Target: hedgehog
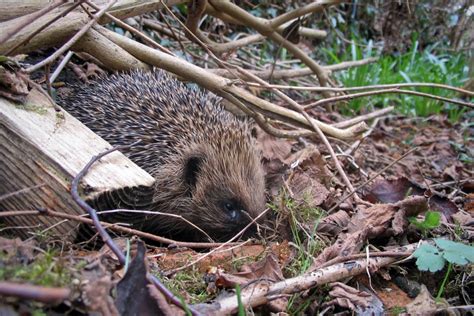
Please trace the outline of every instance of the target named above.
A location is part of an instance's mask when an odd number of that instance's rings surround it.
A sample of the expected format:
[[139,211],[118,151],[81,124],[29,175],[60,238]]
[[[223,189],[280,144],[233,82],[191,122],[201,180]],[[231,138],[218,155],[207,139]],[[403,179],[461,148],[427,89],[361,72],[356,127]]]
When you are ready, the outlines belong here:
[[[265,210],[265,187],[264,174],[260,155],[251,132],[252,126],[250,121],[240,119],[225,110],[221,104],[221,99],[208,91],[186,85],[162,70],[144,71],[137,70],[101,78],[87,86],[73,87],[73,92],[59,98],[57,103],[113,146],[141,142],[121,152],[155,178],[151,211],[179,215],[198,227],[213,239],[221,241],[231,238]],[[204,240],[205,234],[176,216],[150,215],[134,215],[133,225],[149,232],[183,240]]]

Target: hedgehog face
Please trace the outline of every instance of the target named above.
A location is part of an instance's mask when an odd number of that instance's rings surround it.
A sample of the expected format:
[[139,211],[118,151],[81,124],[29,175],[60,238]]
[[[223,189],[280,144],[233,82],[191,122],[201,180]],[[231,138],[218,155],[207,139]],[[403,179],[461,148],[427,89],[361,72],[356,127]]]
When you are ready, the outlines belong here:
[[[190,220],[217,240],[227,240],[239,232],[263,211],[265,206],[264,177],[261,164],[257,154],[251,151],[252,155],[229,157],[229,160],[215,157],[222,157],[223,153],[216,155],[208,149],[205,154],[195,154],[188,156],[183,169],[184,182],[190,198],[190,209],[186,212]],[[234,161],[239,158],[245,161]]]

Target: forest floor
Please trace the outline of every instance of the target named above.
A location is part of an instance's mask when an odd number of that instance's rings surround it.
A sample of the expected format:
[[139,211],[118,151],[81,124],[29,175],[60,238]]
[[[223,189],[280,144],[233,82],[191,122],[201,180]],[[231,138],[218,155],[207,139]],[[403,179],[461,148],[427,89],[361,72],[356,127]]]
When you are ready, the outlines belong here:
[[[420,118],[391,115],[377,120],[367,137],[360,142],[350,143],[334,140],[342,164],[358,194],[345,198],[346,192],[324,146],[317,139],[291,140],[279,139],[259,131],[257,135],[269,179],[270,209],[267,221],[262,225],[259,238],[210,251],[195,251],[187,248],[147,246],[145,263],[150,272],[158,276],[165,285],[189,304],[205,303],[234,291],[236,284],[242,285],[267,279],[276,282],[320,269],[330,260],[343,258],[344,248],[349,254],[364,253],[370,258],[372,252],[387,251],[435,237],[441,237],[459,241],[473,241],[474,196],[473,163],[474,136],[472,124],[472,112],[466,112],[463,120],[453,125],[443,115]],[[36,235],[25,241],[8,237],[8,227],[3,227],[0,242],[0,279],[48,287],[41,303],[13,298],[0,307],[2,313],[14,310],[31,314],[98,311],[114,314],[112,290],[120,279],[117,293],[134,291],[143,269],[121,266],[107,247],[91,250],[50,235]],[[474,294],[472,265],[449,265],[453,272],[447,276],[446,267],[434,273],[420,270],[412,256],[388,266],[371,267],[370,274],[364,272],[353,276],[346,286],[339,277],[327,285],[290,296],[286,295],[268,304],[269,310],[285,310],[292,313],[327,310],[334,312],[345,309],[389,312],[393,313],[441,310],[450,306],[466,306]],[[115,241],[133,258],[137,248],[135,240],[122,237]],[[336,114],[322,111],[314,115],[323,121],[344,120]],[[131,293],[144,310],[153,311],[155,307],[144,304],[142,293]],[[430,223],[424,215],[429,210],[438,214],[439,219]],[[125,295],[116,294],[115,301]],[[360,235],[366,236],[368,241],[364,242]]]

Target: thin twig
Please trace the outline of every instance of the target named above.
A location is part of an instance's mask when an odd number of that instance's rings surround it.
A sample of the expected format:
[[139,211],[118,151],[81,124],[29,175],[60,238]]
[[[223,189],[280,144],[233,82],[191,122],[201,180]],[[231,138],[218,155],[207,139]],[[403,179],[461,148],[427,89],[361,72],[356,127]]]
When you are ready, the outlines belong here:
[[[74,54],[72,51],[68,51],[68,52],[61,61],[59,65],[58,65],[53,73],[50,77],[49,80],[49,84],[52,84],[56,79],[59,75],[63,69],[67,64],[73,55]],[[48,73],[47,71],[46,74]]]
[[474,104],[473,103],[447,98],[425,93],[414,91],[395,88],[379,90],[372,91],[356,93],[352,94],[319,100],[313,103],[309,104],[305,106],[305,110],[307,110],[326,103],[356,98],[388,93],[405,94],[420,96],[437,100],[474,108]]
[[353,155],[354,151],[359,147],[363,139],[364,140],[365,139],[373,132],[379,121],[379,118],[376,118],[371,125],[369,129],[366,133],[364,133],[363,137],[352,144],[344,153],[344,154],[349,156]]
[[[115,17],[111,14],[107,12],[105,12],[105,16],[110,19],[117,24],[117,25],[141,38],[143,41],[155,48],[157,48],[164,52],[174,56],[176,56],[174,53],[165,47],[161,45],[149,37],[135,28]],[[85,3],[90,6],[96,10],[100,10],[100,9],[97,5],[90,1],[86,0],[85,1]]]
[[398,91],[400,91],[396,89],[388,89],[390,90],[371,91],[367,92],[363,92],[345,95],[326,98],[317,101],[304,106],[304,110],[306,111],[315,107],[324,105],[330,103],[358,98],[375,95],[388,93]]
[[[306,67],[305,68],[289,69],[284,69],[274,70],[272,78],[276,80],[307,76],[313,74],[313,72],[310,68]],[[359,66],[374,62],[378,60],[377,58],[368,58],[355,61],[346,62],[342,62],[337,64],[322,66],[325,71],[332,72],[347,69],[347,68]],[[232,74],[227,72],[227,70],[222,68],[216,69],[210,69],[210,71],[221,76],[225,77],[229,79],[236,79]],[[268,79],[270,76],[270,70],[248,70],[257,76],[263,79]],[[321,87],[312,87],[310,88],[320,88],[320,91],[334,91],[331,89],[337,89],[336,90],[344,88]],[[293,86],[281,85],[271,85],[270,87],[285,89],[289,89]],[[256,83],[252,83],[252,85],[257,86],[262,86]],[[230,42],[222,45],[226,45],[234,42]]]
[[[384,116],[390,112],[393,111],[394,107],[390,106],[385,108],[368,113],[364,115],[361,115],[351,119],[333,124],[331,125],[338,128],[345,128],[351,126],[360,122]],[[367,137],[365,132],[363,137]]]
[[[406,87],[421,87],[438,88],[455,91],[470,96],[474,96],[474,92],[460,88],[442,84],[432,83],[414,82],[416,83],[381,84],[379,85],[373,85],[350,87],[331,87],[309,86],[297,86],[281,85],[273,84],[269,86],[271,88],[294,90],[314,91],[319,92],[324,91],[339,92],[343,92],[365,90],[392,89],[398,89]],[[328,69],[343,64],[343,63],[330,66],[324,66]],[[253,83],[249,85],[251,85],[260,87],[264,88],[260,84]]]

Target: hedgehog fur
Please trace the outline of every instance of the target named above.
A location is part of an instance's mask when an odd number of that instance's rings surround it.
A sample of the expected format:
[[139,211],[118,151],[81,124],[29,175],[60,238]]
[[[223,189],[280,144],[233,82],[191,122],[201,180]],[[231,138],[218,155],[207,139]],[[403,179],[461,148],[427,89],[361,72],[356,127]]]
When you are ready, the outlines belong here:
[[[250,133],[250,124],[237,118],[223,109],[220,103],[220,98],[209,92],[188,87],[160,69],[150,72],[136,71],[126,74],[116,74],[84,87],[75,87],[73,92],[59,99],[59,104],[96,133],[113,145],[131,144],[141,139],[140,143],[124,151],[125,155],[155,178],[152,210],[182,216],[200,228],[216,240],[225,240],[239,231],[264,210],[265,202],[264,174],[260,159],[260,154]],[[183,239],[202,240],[204,235],[188,224],[175,217],[155,215],[135,219],[135,224],[141,223],[140,228],[150,232]]]

